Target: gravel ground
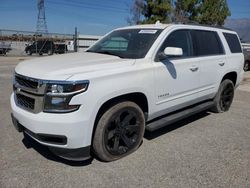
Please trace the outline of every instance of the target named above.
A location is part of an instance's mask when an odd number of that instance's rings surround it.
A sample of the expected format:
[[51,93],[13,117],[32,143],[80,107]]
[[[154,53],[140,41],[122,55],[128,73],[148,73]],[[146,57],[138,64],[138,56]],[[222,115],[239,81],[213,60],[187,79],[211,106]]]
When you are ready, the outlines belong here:
[[215,114],[207,112],[202,113],[152,133],[146,133],[142,146],[134,153],[127,157],[117,161],[109,163],[104,163],[94,159],[83,162],[70,162],[56,157],[49,152],[47,148],[35,142],[31,139],[25,138],[15,130],[11,123],[9,98],[12,88],[11,76],[15,67],[18,62],[23,60],[23,58],[13,57],[0,57],[0,147],[0,187],[102,187],[223,187],[250,188],[250,72],[246,73],[245,80],[236,92],[235,100],[230,111],[222,114]]

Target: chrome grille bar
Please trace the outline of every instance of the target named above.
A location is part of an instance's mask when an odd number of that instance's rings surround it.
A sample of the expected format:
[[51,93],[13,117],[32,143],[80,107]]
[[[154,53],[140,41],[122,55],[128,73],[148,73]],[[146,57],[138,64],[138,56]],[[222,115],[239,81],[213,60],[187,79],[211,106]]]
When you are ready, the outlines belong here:
[[44,96],[46,89],[46,81],[44,81],[32,78],[17,74],[15,74],[14,77],[13,83],[13,87],[15,98],[16,105],[20,107],[21,108],[33,113],[38,113],[42,111],[43,110],[44,100]]

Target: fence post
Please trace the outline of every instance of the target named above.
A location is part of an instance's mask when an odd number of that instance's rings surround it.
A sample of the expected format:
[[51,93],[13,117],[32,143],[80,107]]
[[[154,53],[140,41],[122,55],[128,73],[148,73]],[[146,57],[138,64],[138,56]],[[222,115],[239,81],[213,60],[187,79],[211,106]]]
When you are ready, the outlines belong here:
[[78,51],[77,46],[78,38],[77,27],[75,27],[75,31],[74,40],[74,52],[77,52]]

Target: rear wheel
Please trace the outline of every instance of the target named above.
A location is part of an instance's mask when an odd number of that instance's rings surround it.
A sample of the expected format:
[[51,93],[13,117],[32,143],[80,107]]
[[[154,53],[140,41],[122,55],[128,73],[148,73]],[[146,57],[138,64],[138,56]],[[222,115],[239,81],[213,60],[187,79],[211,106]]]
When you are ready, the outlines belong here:
[[142,111],[138,105],[132,102],[121,102],[113,106],[106,111],[102,116],[99,121],[94,135],[93,144],[93,148],[94,152],[97,156],[97,157],[103,161],[113,161],[121,158],[133,152],[138,148],[142,141],[144,133],[145,127],[145,120],[144,115]]
[[223,81],[220,86],[217,94],[215,98],[214,99],[214,104],[215,104],[213,108],[212,109],[213,112],[220,113],[228,111],[231,106],[234,96],[234,85],[232,81],[228,79],[227,79]]

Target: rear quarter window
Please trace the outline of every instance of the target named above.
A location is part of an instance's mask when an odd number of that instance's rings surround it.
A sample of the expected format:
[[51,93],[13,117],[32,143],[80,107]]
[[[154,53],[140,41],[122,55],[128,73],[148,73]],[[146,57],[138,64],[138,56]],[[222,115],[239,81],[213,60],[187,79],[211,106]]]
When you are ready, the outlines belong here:
[[242,50],[241,45],[238,38],[236,34],[227,33],[223,33],[224,36],[229,46],[231,53],[242,53]]

